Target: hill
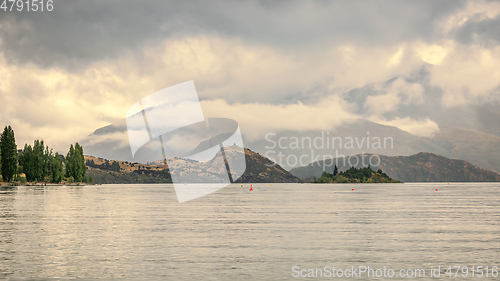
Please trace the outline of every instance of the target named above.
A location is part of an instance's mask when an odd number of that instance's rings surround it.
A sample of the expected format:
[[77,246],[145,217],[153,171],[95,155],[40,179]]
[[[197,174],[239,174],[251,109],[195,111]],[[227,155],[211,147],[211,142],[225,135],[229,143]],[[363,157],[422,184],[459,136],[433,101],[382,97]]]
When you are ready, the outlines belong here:
[[[147,164],[132,163],[125,161],[115,161],[89,156],[85,156],[87,168],[87,174],[92,176],[96,184],[122,184],[145,183],[172,183],[168,167],[165,165],[157,163]],[[234,182],[241,183],[254,183],[275,182],[279,183],[292,182],[300,182],[300,180],[281,167],[270,160],[248,149],[245,149],[245,155],[246,169],[242,176]],[[190,182],[201,182],[196,179],[196,175],[204,173],[205,179],[208,174],[214,180],[226,173],[226,170],[220,170],[214,165],[211,166],[210,160],[208,163],[201,163],[190,160],[176,158],[172,165],[176,165],[183,168],[183,172],[187,175],[195,175]],[[230,155],[239,151],[228,148],[225,153]],[[241,157],[238,155],[233,155],[230,157]]]
[[[485,182],[500,181],[500,175],[496,173],[479,168],[464,160],[451,159],[435,154],[422,152],[417,154],[409,156],[385,156],[379,155],[380,159],[380,164],[375,167],[384,171],[391,178],[405,182]],[[346,170],[350,167],[345,160],[341,158],[316,162],[303,167],[293,169],[289,172],[295,176],[302,179],[313,177],[320,177],[324,171],[331,172],[336,162],[340,170]],[[359,161],[352,160],[352,163],[358,162],[361,163],[363,158],[372,156],[370,154],[356,156]],[[355,167],[362,167],[360,164]],[[369,161],[365,159],[365,164]]]
[[106,159],[89,156],[85,156],[87,171],[87,175],[92,176],[95,184],[123,184],[146,183],[172,183],[168,170],[169,169],[160,165],[149,165],[119,161],[110,161]]
[[248,149],[245,149],[246,161],[246,168],[245,173],[235,182],[248,183],[252,182],[255,183],[262,183],[271,182],[280,183],[297,182],[301,182],[301,180],[294,176],[289,172],[284,169],[267,158],[259,154]]

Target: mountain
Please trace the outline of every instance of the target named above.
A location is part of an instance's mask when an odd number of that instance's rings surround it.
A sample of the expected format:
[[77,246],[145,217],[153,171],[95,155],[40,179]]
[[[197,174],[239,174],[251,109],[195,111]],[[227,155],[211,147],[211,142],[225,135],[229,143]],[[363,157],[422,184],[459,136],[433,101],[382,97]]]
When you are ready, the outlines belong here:
[[[439,131],[432,137],[419,137],[393,126],[388,126],[365,120],[358,120],[327,131],[294,131],[286,130],[263,134],[257,138],[247,139],[243,134],[245,146],[269,158],[287,170],[299,166],[303,166],[319,160],[365,153],[393,156],[407,156],[422,152],[430,152],[450,158],[466,160],[479,167],[500,173],[500,136],[490,134],[472,129],[441,126]],[[99,129],[80,142],[83,146],[86,154],[107,159],[134,162],[128,142],[125,124],[108,125]],[[372,141],[378,138],[382,140],[391,139],[386,144],[379,147],[368,145],[367,139]],[[324,140],[324,145],[316,146],[312,143],[315,139]],[[297,139],[304,142],[294,147],[292,142]],[[293,163],[291,157],[301,159],[303,163]],[[281,160],[277,157],[280,153],[286,156]],[[353,140],[353,147],[347,144],[348,140]],[[343,144],[333,140],[341,138]],[[281,145],[277,144],[281,140]]]
[[445,151],[438,154],[448,157],[467,160],[475,165],[485,169],[500,173],[500,137],[495,135],[472,129],[460,128],[441,127],[439,132],[431,139],[428,139]]
[[235,182],[248,183],[252,182],[255,183],[262,183],[269,182],[282,183],[297,182],[301,182],[301,180],[294,176],[289,172],[284,169],[279,165],[273,162],[267,158],[259,154],[248,149],[245,149],[246,159],[246,170],[244,174]]
[[[245,141],[245,145],[274,160],[288,170],[298,166],[303,166],[319,160],[366,153],[370,153],[386,155],[411,155],[422,151],[440,154],[446,153],[445,149],[431,139],[419,137],[393,126],[384,125],[361,119],[344,124],[331,130],[323,131],[317,130],[299,131],[283,130],[265,134],[253,141]],[[301,159],[299,163],[294,164],[294,158]],[[279,154],[285,155],[280,162]],[[376,142],[380,141],[380,145]]]
[[[155,163],[147,165],[147,164],[132,163],[127,161],[111,161],[101,158],[89,156],[85,156],[87,168],[87,174],[92,176],[96,184],[144,183],[173,183],[170,174],[169,169],[166,165]],[[225,149],[226,155],[232,159],[239,157],[245,157],[246,169],[242,176],[234,182],[239,183],[255,183],[274,182],[278,183],[295,182],[301,182],[300,180],[281,167],[263,156],[248,149],[245,149],[245,155],[230,147]],[[213,160],[203,163],[191,160],[176,158],[170,165],[175,165],[175,169],[182,172],[181,176],[186,175],[186,182],[202,182],[207,179],[214,182],[224,177],[227,172],[224,167],[220,167],[212,164]],[[243,155],[233,155],[238,153]]]
[[[349,168],[351,163],[358,168],[372,163],[374,167],[381,169],[391,178],[405,182],[485,182],[500,181],[500,174],[485,170],[475,166],[469,162],[462,160],[451,159],[435,154],[422,152],[417,154],[409,156],[388,156],[369,154],[353,156],[350,160],[345,158],[334,159],[330,159],[309,164],[305,167],[295,168],[290,171],[291,174],[302,179],[313,177],[320,177],[324,171],[331,173],[335,164],[343,171]],[[377,159],[380,159],[380,163]]]
[[101,158],[89,156],[85,156],[87,171],[87,175],[93,178],[94,183],[99,184],[124,184],[147,183],[172,183],[168,169],[159,165],[149,165],[119,161],[111,161]]
[[[269,158],[287,170],[324,159],[367,153],[392,156],[407,156],[422,152],[435,153],[449,158],[466,160],[481,168],[500,173],[500,112],[499,89],[494,90],[488,99],[463,102],[449,102],[448,93],[433,84],[431,80],[434,65],[425,65],[412,73],[402,76],[397,76],[385,81],[368,84],[339,94],[344,108],[355,117],[339,126],[317,130],[308,130],[304,127],[293,130],[254,130],[257,128],[241,128],[245,146]],[[80,142],[84,147],[87,154],[103,158],[134,162],[129,144],[125,119],[116,123],[99,129]],[[321,97],[331,95],[330,90],[326,89],[313,95],[292,96],[290,101],[312,102]],[[310,142],[317,139],[330,140],[340,138],[343,144],[316,146]],[[391,142],[387,146],[377,147],[367,145],[368,140],[391,138]],[[350,139],[358,141],[361,145],[345,145]],[[337,119],[336,113],[331,111],[331,119]],[[295,139],[301,140],[300,145],[294,145]],[[328,123],[327,120],[317,120],[318,123]],[[398,127],[383,124],[398,124]],[[279,159],[280,154],[284,155],[283,159]],[[369,120],[377,120],[378,123]],[[252,132],[251,136],[246,132]],[[389,100],[394,102],[385,103]]]

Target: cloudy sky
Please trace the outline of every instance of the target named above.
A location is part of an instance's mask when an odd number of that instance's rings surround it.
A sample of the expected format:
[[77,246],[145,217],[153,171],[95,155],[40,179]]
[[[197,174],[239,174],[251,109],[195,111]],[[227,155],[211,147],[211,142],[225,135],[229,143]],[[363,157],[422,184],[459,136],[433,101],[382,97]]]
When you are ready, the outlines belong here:
[[[246,137],[257,136],[260,131],[278,129],[330,129],[345,122],[359,118],[396,126],[411,133],[425,136],[440,128],[431,117],[391,116],[386,114],[405,107],[426,103],[426,88],[406,78],[427,70],[426,85],[439,90],[440,94],[432,103],[443,109],[457,108],[470,103],[486,103],[499,100],[500,68],[500,1],[210,1],[55,1],[53,12],[0,12],[0,125],[12,125],[15,129],[18,146],[39,138],[58,151],[65,152],[70,143],[81,140],[98,128],[124,119],[128,108],[139,99],[166,87],[190,80],[194,80],[205,114],[212,117],[231,117],[238,120]],[[362,107],[346,101],[346,92],[368,86],[378,95],[368,97]]]

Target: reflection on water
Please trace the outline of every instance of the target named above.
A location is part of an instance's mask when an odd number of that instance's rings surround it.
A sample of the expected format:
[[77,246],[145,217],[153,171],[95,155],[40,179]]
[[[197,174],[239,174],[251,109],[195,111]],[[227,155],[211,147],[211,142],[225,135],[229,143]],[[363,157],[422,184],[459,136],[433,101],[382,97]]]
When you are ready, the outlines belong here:
[[440,265],[499,266],[500,226],[499,220],[500,184],[367,184],[357,185],[253,184],[254,192],[237,185],[228,187],[216,193],[182,204],[178,204],[171,185],[115,185],[76,187],[17,187],[0,190],[0,277],[41,277],[114,278],[192,280],[292,280],[292,267],[311,268],[330,266],[341,268],[363,265],[375,267],[408,268],[428,268]]

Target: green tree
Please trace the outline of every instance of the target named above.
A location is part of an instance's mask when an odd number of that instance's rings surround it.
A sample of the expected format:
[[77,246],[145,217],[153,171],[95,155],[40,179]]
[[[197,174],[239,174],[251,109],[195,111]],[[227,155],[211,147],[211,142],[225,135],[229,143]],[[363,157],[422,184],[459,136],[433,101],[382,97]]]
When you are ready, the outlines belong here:
[[118,162],[114,161],[113,162],[111,166],[111,171],[118,172],[120,172],[120,166]]
[[66,168],[65,175],[67,178],[71,177],[75,178],[73,176],[75,173],[75,169],[74,158],[75,152],[73,144],[71,144],[70,148],[66,156],[65,165]]
[[44,166],[46,165],[44,152],[45,152],[44,142],[39,140],[35,140],[34,142],[33,149],[33,177],[35,181],[42,181],[44,180],[45,172],[45,168]]
[[15,142],[15,138],[14,131],[10,125],[5,127],[3,132],[0,138],[0,144],[1,172],[3,180],[7,181],[11,181],[11,180],[18,170],[18,159],[17,146]]
[[334,182],[337,183],[348,183],[349,181],[349,179],[339,174],[334,178]]
[[43,140],[35,140],[34,143],[33,148],[29,145],[25,144],[25,146],[23,150],[19,156],[19,162],[26,177],[27,181],[33,182],[38,181],[53,182],[53,174],[54,156],[52,150],[48,146],[46,147]]
[[52,157],[51,158],[52,162],[51,169],[51,174],[52,182],[57,183],[61,182],[63,179],[63,165],[61,156],[56,152],[56,154]]
[[19,156],[19,163],[22,167],[22,171],[25,175],[26,176],[26,180],[30,182],[35,181],[34,163],[33,150],[31,146],[27,144],[26,143],[23,149],[23,150]]
[[332,176],[335,177],[338,173],[338,168],[336,164],[334,167],[334,168]]
[[83,147],[76,143],[75,147],[76,159],[76,167],[77,167],[75,180],[76,178],[77,182],[85,182],[86,178],[86,169],[84,156]]
[[85,182],[86,178],[85,173],[86,175],[86,170],[85,161],[83,153],[83,147],[76,143],[75,146],[71,145],[68,153],[66,157],[66,177],[70,178],[71,177],[77,182]]
[[[43,180],[46,182],[52,182],[52,166],[54,162],[54,157],[53,150],[46,146],[42,157],[43,161],[42,168]],[[43,145],[43,140],[42,142],[42,147]]]

